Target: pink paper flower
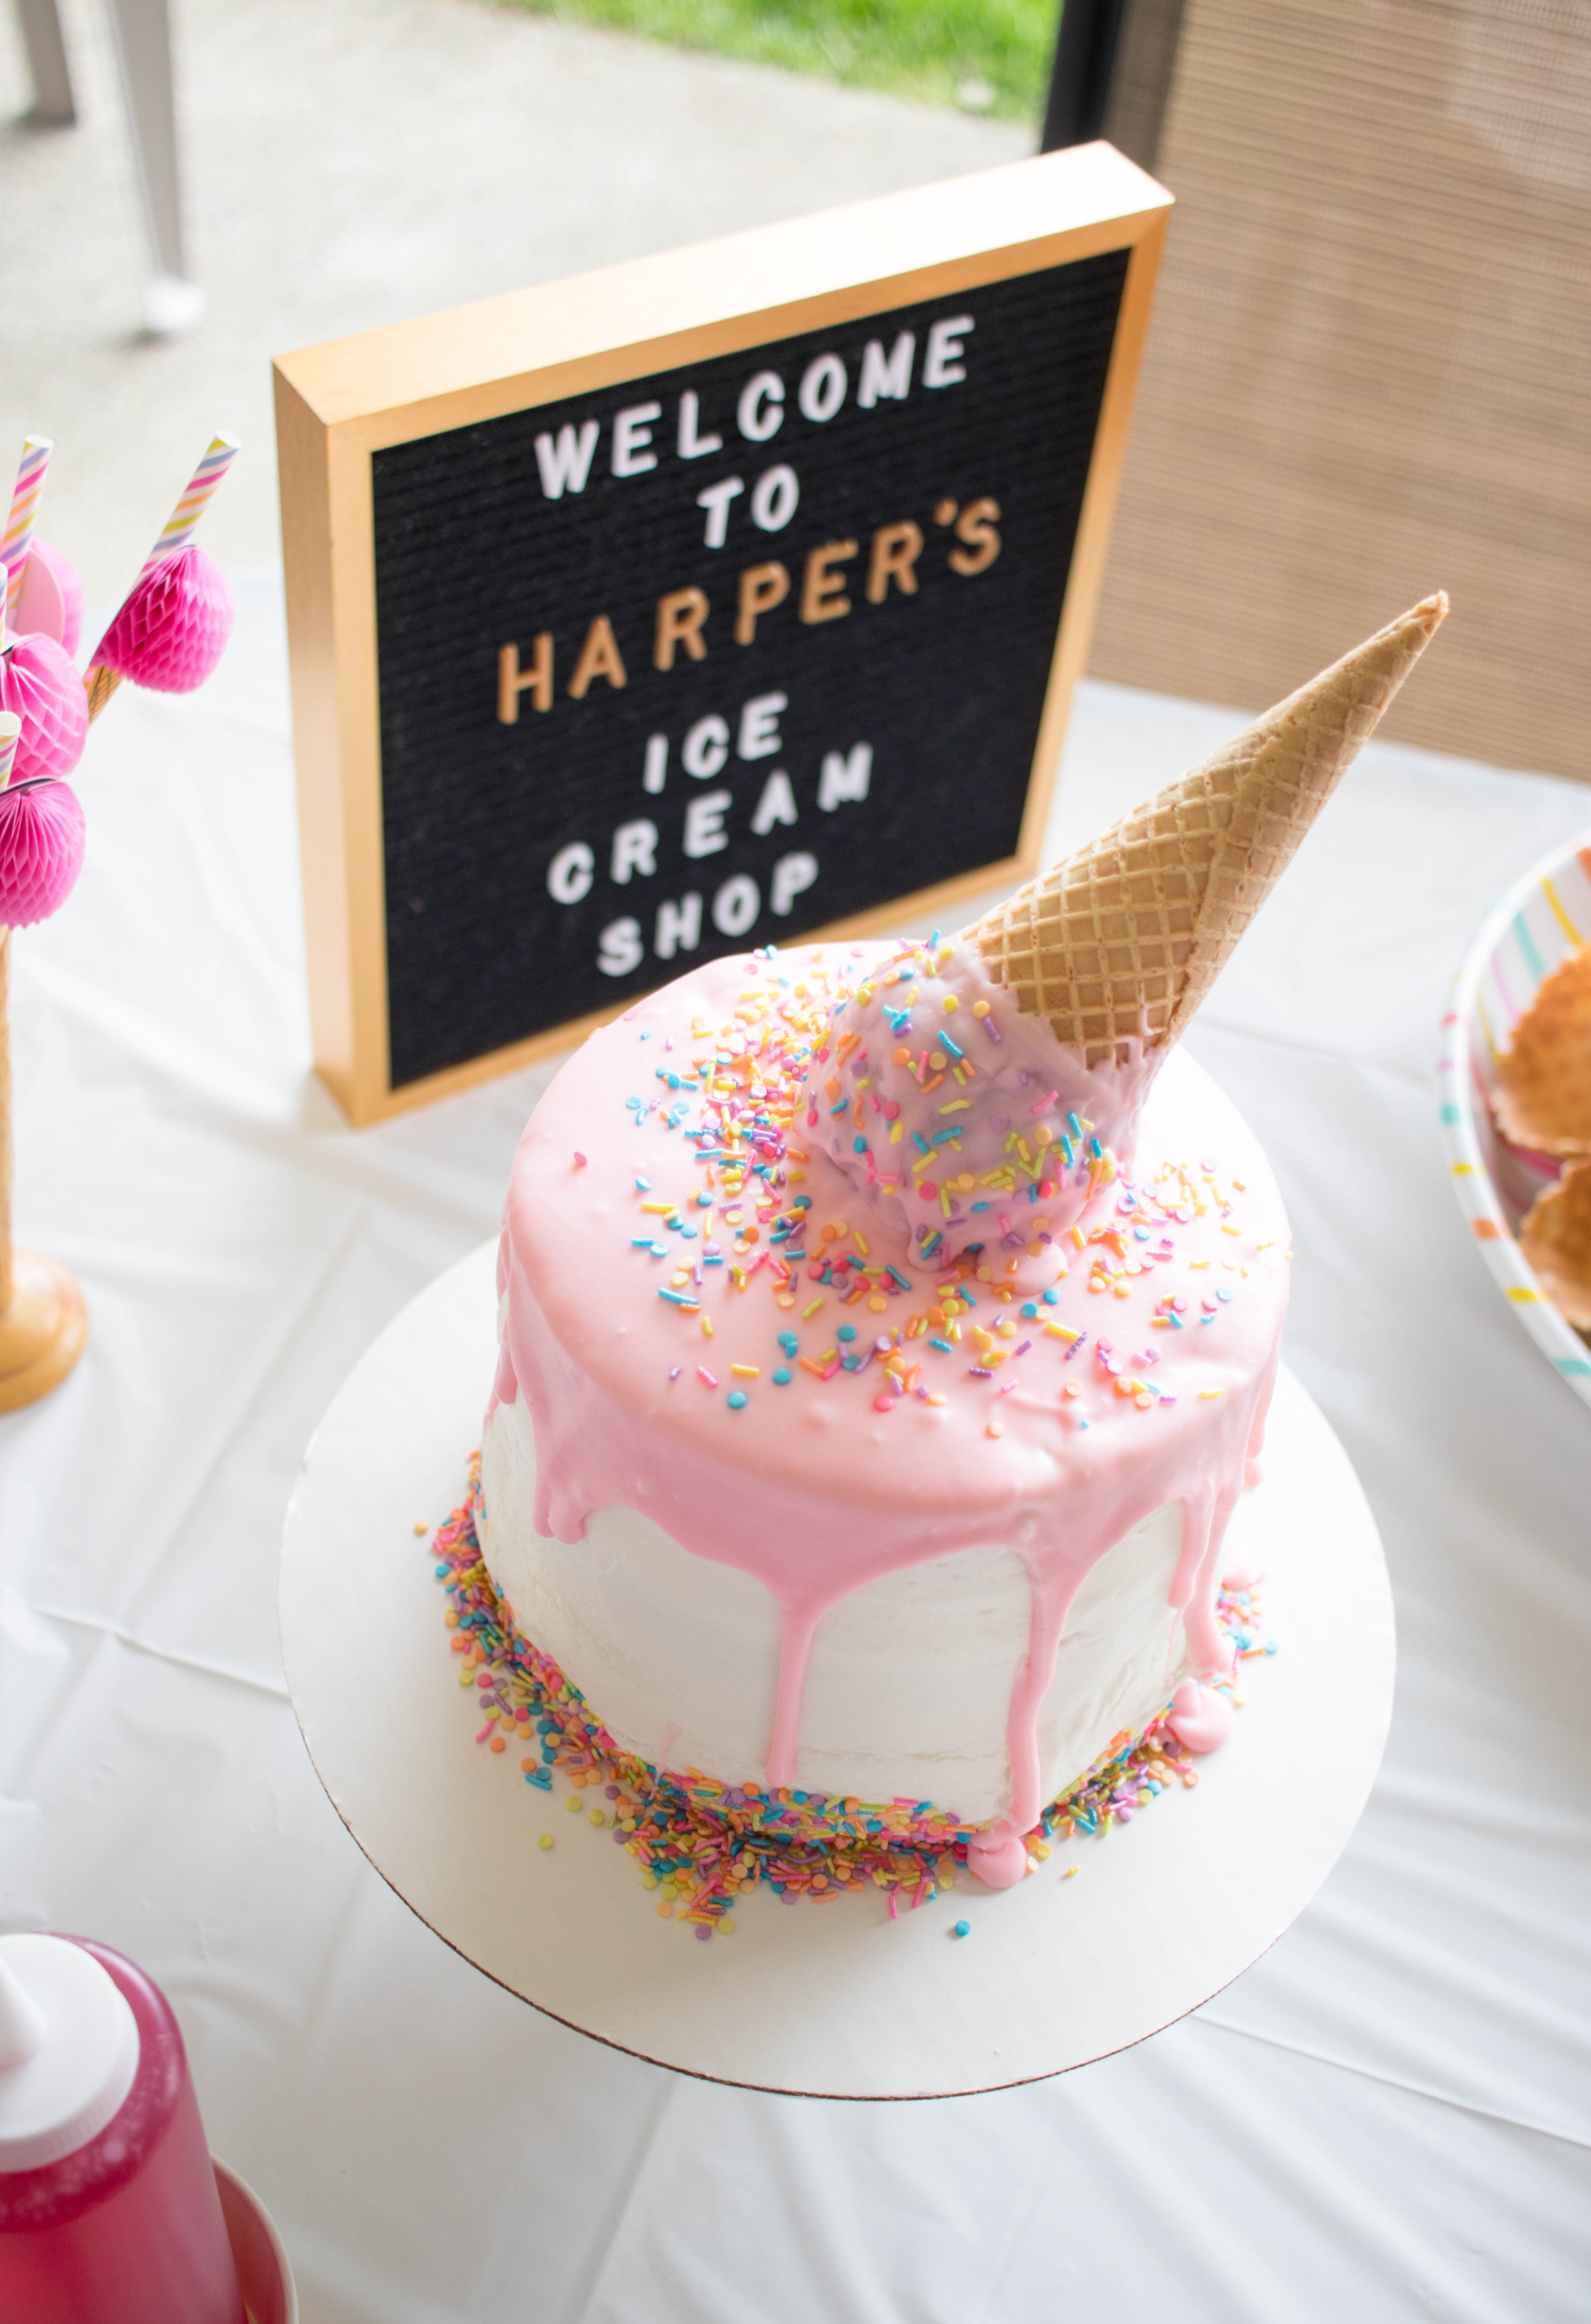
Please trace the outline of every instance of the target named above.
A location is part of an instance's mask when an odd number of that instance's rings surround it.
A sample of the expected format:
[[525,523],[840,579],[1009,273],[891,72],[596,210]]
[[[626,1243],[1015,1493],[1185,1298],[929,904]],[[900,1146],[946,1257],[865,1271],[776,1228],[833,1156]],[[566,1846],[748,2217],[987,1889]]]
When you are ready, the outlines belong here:
[[28,927],[52,915],[67,899],[81,870],[85,845],[85,816],[76,792],[63,781],[45,777],[14,782],[0,793],[0,927]]
[[82,585],[74,567],[62,551],[36,535],[32,542],[11,627],[20,634],[43,632],[59,642],[69,658],[75,656],[80,641],[84,604]]
[[80,760],[88,731],[88,708],[82,680],[64,648],[44,633],[24,636],[0,653],[0,710],[14,713],[23,724],[14,770],[14,781],[36,776],[68,777]]
[[216,668],[230,635],[234,611],[228,587],[218,567],[202,549],[190,545],[159,563],[137,584],[94,653],[93,661],[117,669],[125,679],[155,691],[189,692],[199,687]]

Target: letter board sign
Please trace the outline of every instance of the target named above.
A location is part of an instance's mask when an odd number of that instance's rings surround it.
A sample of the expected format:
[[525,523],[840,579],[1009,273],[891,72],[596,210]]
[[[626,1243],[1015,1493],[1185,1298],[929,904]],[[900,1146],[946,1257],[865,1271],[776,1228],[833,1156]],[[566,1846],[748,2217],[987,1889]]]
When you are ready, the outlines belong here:
[[693,963],[735,948],[890,927],[1032,872],[1073,681],[1086,652],[1168,196],[1107,146],[1091,146],[648,261],[278,360],[278,421],[316,1065],[355,1121],[370,1121],[560,1046]]

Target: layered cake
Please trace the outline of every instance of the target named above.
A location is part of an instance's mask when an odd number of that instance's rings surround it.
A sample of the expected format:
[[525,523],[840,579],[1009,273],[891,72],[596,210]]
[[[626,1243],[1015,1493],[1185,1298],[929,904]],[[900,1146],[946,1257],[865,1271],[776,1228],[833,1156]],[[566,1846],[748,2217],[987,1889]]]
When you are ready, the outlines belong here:
[[1046,1833],[1137,1797],[1226,1731],[1235,1636],[1252,1646],[1254,1600],[1222,1551],[1228,1517],[1256,1470],[1288,1294],[1289,1232],[1279,1192],[1253,1133],[1176,1041],[1262,900],[1444,614],[1441,598],[1419,605],[1116,826],[960,934],[923,943],[831,944],[720,960],[690,972],[592,1037],[558,1074],[523,1134],[505,1207],[498,1269],[500,1353],[458,1570],[480,1554],[458,1603],[494,1644],[489,1713],[527,1740],[531,1780],[559,1763],[603,1785],[621,1839],[712,1918],[750,1880],[825,1895],[867,1877],[893,1890],[965,1866],[995,1887],[1020,1879]]

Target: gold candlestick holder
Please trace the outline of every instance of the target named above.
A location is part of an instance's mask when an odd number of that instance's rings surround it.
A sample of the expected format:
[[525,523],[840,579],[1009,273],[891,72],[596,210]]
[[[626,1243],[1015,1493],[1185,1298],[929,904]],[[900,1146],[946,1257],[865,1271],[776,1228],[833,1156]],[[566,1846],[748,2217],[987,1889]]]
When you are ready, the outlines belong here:
[[0,928],[0,1413],[19,1409],[46,1396],[73,1368],[88,1339],[88,1315],[82,1292],[72,1276],[52,1259],[12,1245],[11,1201],[13,1170],[12,1101],[8,1007],[11,930]]

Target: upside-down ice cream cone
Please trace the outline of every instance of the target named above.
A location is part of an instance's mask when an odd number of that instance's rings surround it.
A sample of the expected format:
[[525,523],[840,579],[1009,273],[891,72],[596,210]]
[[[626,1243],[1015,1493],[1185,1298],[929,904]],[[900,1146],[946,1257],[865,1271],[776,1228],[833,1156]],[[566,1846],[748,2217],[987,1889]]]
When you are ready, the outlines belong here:
[[1060,1041],[1083,1053],[1088,1067],[1171,1043],[1182,1031],[1338,780],[1374,728],[1448,610],[1447,595],[1427,598],[1268,712],[1207,761],[980,919],[966,935],[1025,1014],[1045,1017]]

